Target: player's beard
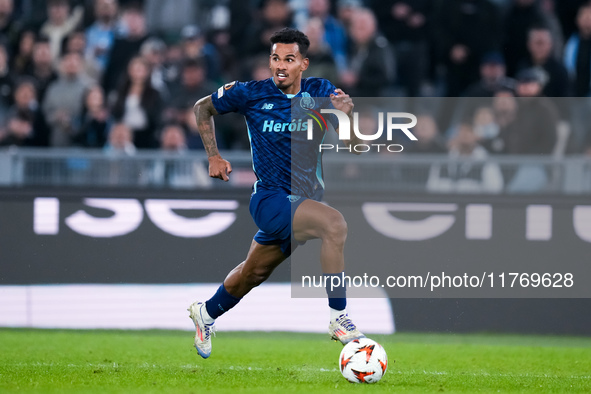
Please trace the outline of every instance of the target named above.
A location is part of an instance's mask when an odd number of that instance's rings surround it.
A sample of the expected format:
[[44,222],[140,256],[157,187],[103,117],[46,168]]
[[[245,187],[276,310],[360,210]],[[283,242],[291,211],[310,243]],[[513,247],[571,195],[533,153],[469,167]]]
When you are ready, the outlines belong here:
[[286,80],[281,81],[277,78],[275,78],[275,83],[278,88],[282,89],[286,89],[290,87],[293,83],[293,81],[290,82],[289,79],[284,79]]

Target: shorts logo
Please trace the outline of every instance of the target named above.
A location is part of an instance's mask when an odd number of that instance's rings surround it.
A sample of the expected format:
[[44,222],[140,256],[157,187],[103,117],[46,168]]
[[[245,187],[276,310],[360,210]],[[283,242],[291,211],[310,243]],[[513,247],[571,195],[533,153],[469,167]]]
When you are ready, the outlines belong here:
[[293,203],[297,201],[301,198],[301,196],[295,195],[288,195],[287,197],[291,203]]
[[303,92],[302,94],[302,98],[300,101],[300,106],[304,109],[310,109],[315,107],[315,101],[308,92]]

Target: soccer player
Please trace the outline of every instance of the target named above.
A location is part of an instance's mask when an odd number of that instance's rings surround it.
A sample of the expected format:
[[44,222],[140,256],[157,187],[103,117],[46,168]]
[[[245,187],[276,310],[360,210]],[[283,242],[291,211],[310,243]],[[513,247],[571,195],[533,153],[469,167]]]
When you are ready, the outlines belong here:
[[[288,131],[292,118],[292,99],[304,98],[307,106],[316,98],[325,98],[336,109],[352,117],[353,103],[349,96],[326,80],[317,78],[302,78],[302,74],[307,68],[310,60],[305,57],[310,43],[305,34],[295,29],[287,28],[273,34],[270,40],[272,44],[270,59],[271,78],[262,81],[234,82],[224,85],[216,92],[199,100],[194,107],[199,132],[208,155],[210,176],[227,181],[232,170],[231,164],[222,158],[217,148],[213,120],[213,115],[237,112],[245,116],[251,145],[253,167],[257,177],[249,205],[250,212],[259,230],[255,236],[245,260],[232,270],[214,295],[205,302],[195,302],[188,309],[196,327],[195,346],[202,358],[209,358],[215,319],[233,307],[252,289],[266,280],[275,268],[289,256],[296,245],[315,238],[322,240],[320,259],[324,276],[341,275],[345,269],[343,251],[348,227],[340,212],[317,201],[322,197],[323,185],[318,149],[318,137],[308,142],[305,131]],[[330,313],[329,335],[344,344],[363,336],[352,322],[346,311],[345,288],[327,290]],[[354,136],[348,143],[357,142]]]

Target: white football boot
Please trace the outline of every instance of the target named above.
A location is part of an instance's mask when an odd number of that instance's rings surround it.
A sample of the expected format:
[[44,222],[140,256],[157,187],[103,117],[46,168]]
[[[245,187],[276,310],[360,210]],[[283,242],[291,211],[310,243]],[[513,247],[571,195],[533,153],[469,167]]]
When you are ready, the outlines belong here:
[[199,302],[195,302],[187,309],[190,313],[190,317],[193,321],[195,325],[196,331],[194,345],[197,350],[199,355],[204,359],[209,357],[212,349],[211,340],[211,336],[215,334],[215,330],[214,323],[210,324],[205,324],[202,315],[202,308],[205,308],[205,303]]
[[344,345],[355,339],[364,338],[366,337],[357,329],[355,325],[348,316],[348,314],[344,313],[334,320],[330,321],[328,332],[332,339],[336,341],[340,341]]

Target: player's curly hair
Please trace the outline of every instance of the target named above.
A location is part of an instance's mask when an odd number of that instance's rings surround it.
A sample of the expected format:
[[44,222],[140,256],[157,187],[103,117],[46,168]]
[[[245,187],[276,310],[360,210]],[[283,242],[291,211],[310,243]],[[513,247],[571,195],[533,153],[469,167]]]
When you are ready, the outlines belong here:
[[308,37],[302,32],[296,29],[290,28],[284,28],[276,32],[270,37],[270,42],[273,44],[280,43],[284,44],[288,44],[297,43],[300,54],[304,57],[306,57],[310,44]]

